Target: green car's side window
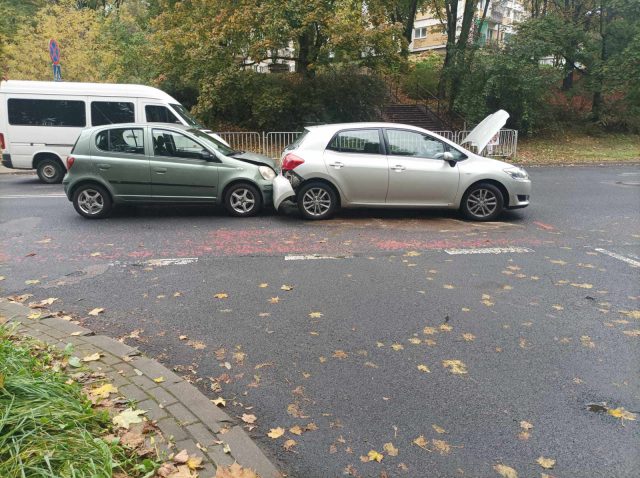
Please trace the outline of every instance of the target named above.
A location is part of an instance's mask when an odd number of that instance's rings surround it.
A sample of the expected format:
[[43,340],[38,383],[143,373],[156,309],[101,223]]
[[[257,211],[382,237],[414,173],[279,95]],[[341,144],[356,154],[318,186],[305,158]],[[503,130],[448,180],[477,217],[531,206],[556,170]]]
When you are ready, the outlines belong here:
[[115,129],[109,129],[101,131],[96,135],[95,143],[98,150],[106,152],[134,154],[139,154],[144,155],[144,134],[143,129],[133,128],[117,128]]
[[178,157],[188,159],[202,159],[202,152],[204,149],[201,145],[188,137],[180,133],[172,131],[153,129],[153,148],[155,156]]

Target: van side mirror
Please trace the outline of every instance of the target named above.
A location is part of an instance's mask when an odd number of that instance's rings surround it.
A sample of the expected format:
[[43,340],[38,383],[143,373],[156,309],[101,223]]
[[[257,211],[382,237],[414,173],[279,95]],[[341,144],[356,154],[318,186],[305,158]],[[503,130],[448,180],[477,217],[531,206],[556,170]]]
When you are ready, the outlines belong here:
[[202,159],[206,161],[215,161],[215,156],[209,151],[205,149],[203,149],[200,153],[201,160]]

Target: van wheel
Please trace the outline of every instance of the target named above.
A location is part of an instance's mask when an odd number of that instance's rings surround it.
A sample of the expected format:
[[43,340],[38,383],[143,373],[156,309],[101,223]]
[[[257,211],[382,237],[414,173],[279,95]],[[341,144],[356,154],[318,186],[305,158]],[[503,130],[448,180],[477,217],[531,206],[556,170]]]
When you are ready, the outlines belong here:
[[112,209],[112,200],[107,190],[101,186],[94,184],[86,184],[78,187],[74,192],[72,201],[75,209],[82,216],[86,218],[93,219],[105,218],[109,215]]
[[238,217],[246,217],[255,216],[260,210],[262,206],[262,198],[259,190],[250,184],[244,183],[240,183],[232,186],[226,191],[224,202],[225,207],[229,214]]
[[43,183],[52,184],[60,183],[65,175],[66,170],[58,160],[47,158],[39,162],[37,168],[37,174],[39,178]]

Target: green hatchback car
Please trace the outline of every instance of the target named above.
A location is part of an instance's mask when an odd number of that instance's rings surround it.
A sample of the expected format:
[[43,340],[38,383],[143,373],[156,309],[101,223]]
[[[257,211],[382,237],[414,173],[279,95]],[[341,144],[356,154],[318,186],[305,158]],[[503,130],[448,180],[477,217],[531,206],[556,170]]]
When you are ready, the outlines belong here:
[[231,215],[245,217],[256,215],[263,206],[272,202],[273,180],[276,176],[275,161],[263,155],[233,150],[207,134],[187,126],[159,124],[118,124],[87,129],[81,132],[67,160],[67,173],[63,180],[65,193],[79,214],[86,218],[105,218],[115,205],[127,203],[195,203],[222,204]]

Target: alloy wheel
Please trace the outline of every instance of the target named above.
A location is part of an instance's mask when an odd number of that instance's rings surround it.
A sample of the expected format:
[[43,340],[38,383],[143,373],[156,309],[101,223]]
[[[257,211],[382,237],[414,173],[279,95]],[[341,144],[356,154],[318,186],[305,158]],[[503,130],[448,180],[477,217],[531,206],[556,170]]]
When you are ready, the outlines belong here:
[[488,189],[480,188],[472,192],[467,199],[467,208],[473,215],[479,218],[484,218],[492,215],[498,206],[498,199],[493,191]]
[[251,211],[255,206],[256,200],[254,194],[251,190],[242,188],[236,190],[231,194],[230,201],[231,206],[233,210],[241,214],[245,214]]
[[78,206],[82,211],[88,215],[96,215],[103,211],[104,205],[104,199],[101,193],[93,189],[84,189],[79,195],[77,200]]
[[331,207],[331,198],[328,192],[322,188],[311,188],[305,192],[302,203],[305,210],[310,216],[321,216],[327,212]]

